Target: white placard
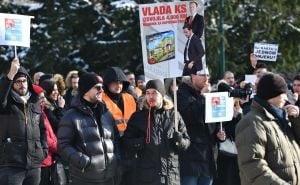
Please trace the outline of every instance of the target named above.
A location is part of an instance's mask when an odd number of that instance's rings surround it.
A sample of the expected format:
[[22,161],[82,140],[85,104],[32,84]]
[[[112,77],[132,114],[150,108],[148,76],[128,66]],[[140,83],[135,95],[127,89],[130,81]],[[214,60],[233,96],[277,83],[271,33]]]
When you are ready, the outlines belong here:
[[255,43],[254,46],[254,53],[256,56],[257,60],[271,61],[275,61],[277,60],[278,48],[278,44],[259,43],[258,43]]
[[[139,7],[140,27],[141,33],[141,39],[143,58],[143,62],[144,72],[146,79],[160,79],[178,77],[182,75],[184,64],[184,50],[187,39],[183,32],[183,26],[187,16],[189,15],[189,1],[181,1],[179,2],[165,2],[149,4],[140,4]],[[199,8],[199,14],[203,16],[204,12],[204,8]],[[199,7],[203,7],[203,5],[199,0]]]
[[245,75],[245,81],[250,82],[252,85],[256,85],[255,84],[257,77],[256,75]]
[[21,46],[26,47],[30,47],[30,24],[32,16],[21,15],[15,14],[10,14],[0,13],[0,45]]
[[234,108],[234,102],[233,97],[229,97],[227,92],[216,92],[214,93],[206,93],[204,94],[205,98],[205,123],[223,122],[232,120],[233,116]]

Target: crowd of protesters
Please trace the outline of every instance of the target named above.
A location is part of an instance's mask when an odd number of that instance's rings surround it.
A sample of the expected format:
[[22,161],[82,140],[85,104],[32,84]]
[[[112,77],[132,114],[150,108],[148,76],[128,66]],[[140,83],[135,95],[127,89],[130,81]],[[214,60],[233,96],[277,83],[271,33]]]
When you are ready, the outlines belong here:
[[[173,86],[172,80],[150,80],[146,83],[144,75],[139,75],[136,79],[134,73],[124,72],[120,67],[108,67],[102,76],[92,72],[70,71],[65,78],[61,75],[42,72],[35,73],[32,81],[26,69],[21,66],[18,59],[13,59],[8,74],[0,81],[0,138],[0,184],[21,185],[54,185],[58,184],[83,185],[221,185],[263,185],[267,184],[300,185],[300,119],[299,115],[300,97],[300,75],[294,76],[292,89],[288,89],[288,85],[282,76],[268,71],[265,65],[257,64],[254,54],[250,55],[251,66],[249,72],[257,76],[255,84],[251,88],[252,92],[243,97],[234,96],[234,113],[231,121],[220,123],[205,123],[205,93],[214,92],[230,91],[234,89],[245,89],[249,82],[235,80],[233,72],[226,71],[223,78],[215,85],[210,85],[208,68],[195,71],[189,75],[177,79],[177,86]],[[236,153],[226,153],[219,147],[229,141],[236,146]],[[174,108],[174,90],[177,90],[177,114]]]

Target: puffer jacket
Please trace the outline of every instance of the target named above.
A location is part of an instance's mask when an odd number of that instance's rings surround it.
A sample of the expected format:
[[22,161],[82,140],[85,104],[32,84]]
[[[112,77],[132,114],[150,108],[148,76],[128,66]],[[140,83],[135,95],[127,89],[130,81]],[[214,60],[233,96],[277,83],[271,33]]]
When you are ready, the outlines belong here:
[[236,128],[236,144],[238,152],[238,162],[240,171],[241,183],[243,185],[264,185],[268,184],[277,185],[300,185],[300,150],[299,146],[300,140],[300,118],[291,118],[287,128],[284,130],[281,128],[277,118],[276,118],[263,107],[254,100],[251,106],[251,111],[245,116],[242,119],[238,124]]
[[68,110],[60,122],[57,136],[58,138],[58,150],[61,157],[69,163],[70,171],[71,175],[75,176],[85,182],[102,182],[114,177],[116,172],[117,164],[116,135],[117,130],[115,127],[113,118],[111,114],[107,109],[104,104],[100,103],[97,105],[101,116],[101,123],[97,123],[96,119],[93,115],[93,111],[81,101],[78,95],[72,104],[72,108]]
[[212,177],[216,174],[217,168],[217,157],[218,153],[217,142],[219,141],[216,136],[218,129],[216,123],[205,124],[205,97],[198,92],[193,87],[190,77],[187,76],[183,78],[183,82],[179,87],[177,97],[178,106],[178,110],[182,117],[186,125],[188,134],[190,138],[191,144],[189,148],[185,151],[180,153],[180,161],[181,175],[184,176],[208,177]]
[[[124,134],[122,143],[127,147],[126,151],[131,150],[137,152],[137,167],[136,184],[131,185],[180,185],[179,165],[178,156],[179,151],[186,150],[190,144],[189,137],[186,130],[185,125],[180,115],[178,113],[178,132],[182,133],[182,138],[181,142],[176,144],[173,139],[174,127],[174,111],[173,106],[170,100],[165,99],[165,102],[170,102],[162,108],[157,110],[151,110],[149,115],[148,105],[144,105],[145,109],[135,112],[131,117],[128,123],[128,127]],[[150,118],[150,143],[146,143],[147,124]]]
[[18,72],[27,75],[28,81],[28,88],[31,95],[25,104],[18,95],[12,96],[12,88],[13,82],[6,77],[1,80],[0,85],[0,150],[0,167],[17,167],[27,169],[39,168],[43,159],[47,156],[48,148],[47,144],[45,128],[42,115],[42,111],[38,96],[33,90],[30,78],[26,70],[21,67]]

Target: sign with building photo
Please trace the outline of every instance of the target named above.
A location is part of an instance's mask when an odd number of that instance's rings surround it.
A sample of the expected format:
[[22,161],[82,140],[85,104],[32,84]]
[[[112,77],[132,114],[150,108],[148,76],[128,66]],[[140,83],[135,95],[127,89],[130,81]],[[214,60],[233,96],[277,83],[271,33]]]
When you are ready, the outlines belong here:
[[[184,53],[186,42],[188,40],[183,31],[183,27],[187,18],[190,14],[189,7],[191,1],[181,1],[179,2],[165,2],[149,4],[140,4],[139,7],[140,27],[141,33],[141,39],[143,58],[144,73],[147,80],[152,79],[160,79],[178,77],[182,76],[184,65]],[[204,10],[202,2],[197,0],[198,6],[197,13],[202,16],[204,15]],[[204,41],[204,38],[200,38]]]

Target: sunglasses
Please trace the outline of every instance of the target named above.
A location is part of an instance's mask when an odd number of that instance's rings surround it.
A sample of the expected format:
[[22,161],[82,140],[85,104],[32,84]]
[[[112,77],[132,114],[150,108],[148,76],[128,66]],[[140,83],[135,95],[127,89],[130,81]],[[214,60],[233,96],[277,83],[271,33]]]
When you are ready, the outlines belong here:
[[98,85],[94,86],[94,88],[98,91],[103,90],[103,85]]

